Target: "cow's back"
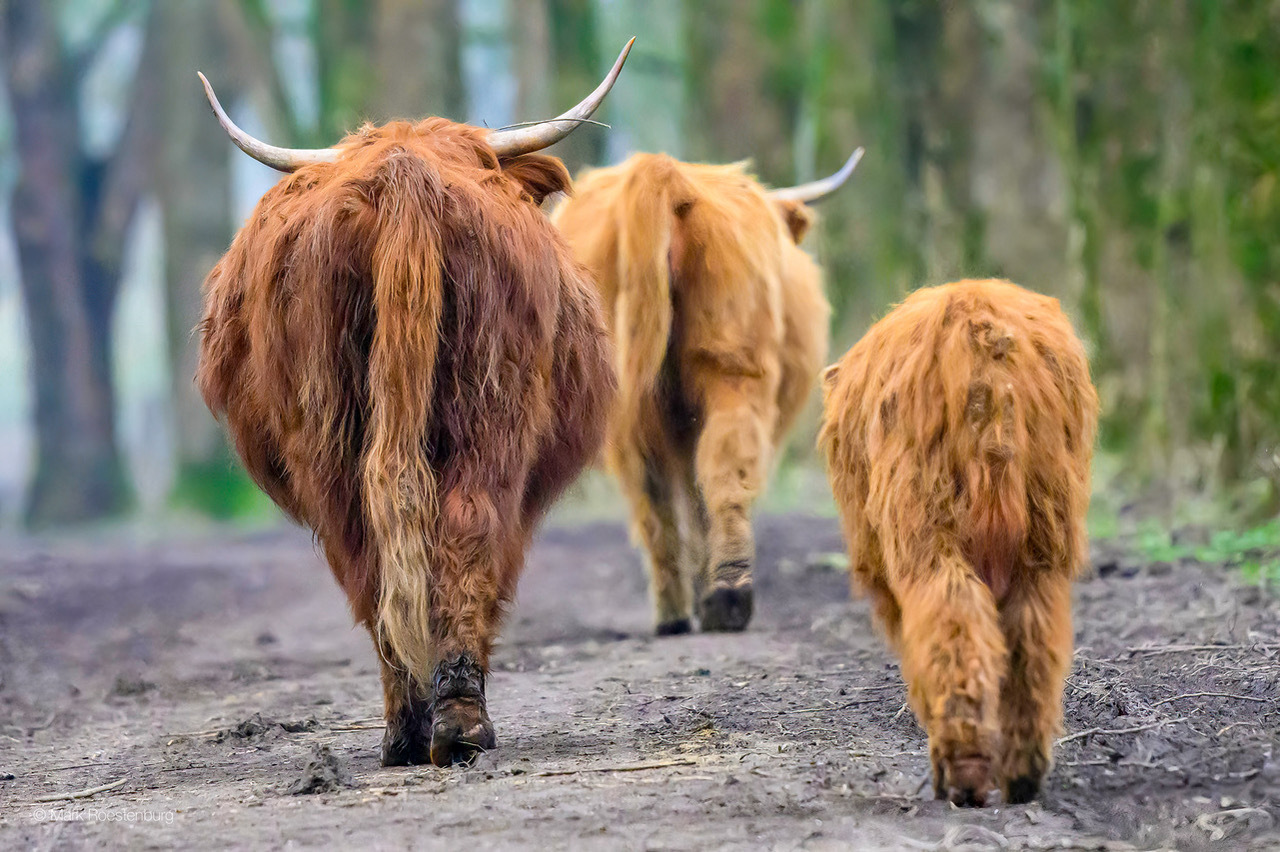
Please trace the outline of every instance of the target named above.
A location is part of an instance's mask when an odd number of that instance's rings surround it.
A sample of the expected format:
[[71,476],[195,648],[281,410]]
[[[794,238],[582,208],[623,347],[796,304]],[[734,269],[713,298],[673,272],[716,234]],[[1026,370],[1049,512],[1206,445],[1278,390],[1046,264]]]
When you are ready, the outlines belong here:
[[[682,163],[664,155],[640,154],[615,167],[592,170],[577,180],[574,196],[561,205],[552,217],[580,261],[591,269],[604,302],[606,317],[619,348],[659,352],[667,377],[642,390],[681,394],[682,399],[666,401],[653,411],[696,409],[707,382],[736,377],[763,379],[790,411],[807,395],[809,385],[782,388],[782,358],[800,361],[811,376],[817,371],[826,349],[826,305],[815,264],[788,238],[786,226],[760,186],[739,164],[725,166]],[[666,271],[666,289],[635,298],[640,305],[627,304],[628,270],[621,261],[620,242],[640,217],[661,217],[661,227],[645,226],[665,235],[650,248]],[[670,313],[661,342],[647,339],[654,324],[634,315],[660,296],[669,300]],[[626,364],[620,369],[626,394]],[[796,346],[784,355],[784,341]],[[797,311],[795,319],[785,316],[788,308]]]
[[[980,566],[993,560],[1008,566],[1020,551],[1031,563],[1079,565],[1084,557],[1084,518],[1097,407],[1084,350],[1056,301],[1003,281],[964,281],[917,291],[874,326],[827,375],[827,413],[822,436],[838,501],[843,505],[854,563],[880,564],[879,550],[896,530],[928,529],[950,538]],[[1007,586],[1008,576],[989,578],[999,590]]]
[[[571,325],[599,323],[597,303],[584,274],[533,204],[493,184],[500,179],[490,167],[462,165],[415,148],[416,139],[402,136],[362,150],[342,163],[303,168],[269,191],[208,279],[198,382],[210,408],[224,416],[252,478],[289,514],[314,528],[351,600],[372,602],[379,559],[387,559],[387,542],[377,540],[377,514],[421,503],[421,525],[429,526],[439,490],[457,487],[455,457],[484,455],[495,479],[518,483],[527,477],[553,417],[551,386],[556,334],[590,334],[591,328],[563,327],[567,306]],[[421,144],[451,144],[428,137]]]

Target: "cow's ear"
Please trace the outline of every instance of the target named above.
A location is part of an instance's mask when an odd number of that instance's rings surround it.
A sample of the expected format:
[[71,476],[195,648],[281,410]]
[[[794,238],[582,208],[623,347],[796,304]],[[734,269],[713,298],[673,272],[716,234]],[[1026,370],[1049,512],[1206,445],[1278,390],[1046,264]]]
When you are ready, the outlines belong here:
[[794,241],[797,245],[801,242],[813,223],[814,219],[812,212],[800,201],[775,201],[774,202]]
[[571,185],[570,173],[559,158],[540,154],[526,154],[501,161],[502,170],[505,175],[519,182],[535,204],[540,205],[547,196],[559,192],[569,192]]
[[823,370],[821,374],[821,382],[825,389],[829,390],[833,388],[839,377],[839,362],[830,365]]

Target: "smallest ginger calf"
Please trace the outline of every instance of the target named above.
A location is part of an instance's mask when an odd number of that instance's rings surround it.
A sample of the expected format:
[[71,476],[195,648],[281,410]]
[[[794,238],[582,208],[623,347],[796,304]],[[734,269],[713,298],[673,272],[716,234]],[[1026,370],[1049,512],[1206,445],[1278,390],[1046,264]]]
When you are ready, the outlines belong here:
[[898,655],[914,713],[927,732],[936,795],[962,806],[983,806],[996,786],[1009,804],[1029,802],[1038,793],[1061,722],[1062,690],[1073,652],[1070,584],[1087,555],[1085,522],[1098,403],[1082,344],[1055,300],[998,280],[968,280],[916,291],[872,328],[824,377],[824,417],[820,439],[850,552],[853,583],[870,597],[877,622]]

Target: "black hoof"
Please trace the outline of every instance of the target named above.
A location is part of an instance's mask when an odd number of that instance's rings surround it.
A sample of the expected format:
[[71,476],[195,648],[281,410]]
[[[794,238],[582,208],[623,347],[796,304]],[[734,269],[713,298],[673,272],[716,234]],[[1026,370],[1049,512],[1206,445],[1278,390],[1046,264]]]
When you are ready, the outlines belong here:
[[388,720],[381,747],[381,763],[384,767],[422,765],[430,762],[429,750],[430,742],[431,719],[429,706],[422,706],[399,714],[394,718]]
[[459,764],[469,764],[481,753],[496,748],[496,736],[486,710],[484,673],[480,666],[466,654],[438,664],[433,680],[434,703],[432,710],[429,757],[432,764],[443,767]]
[[693,628],[691,620],[687,617],[663,622],[658,624],[655,631],[657,636],[670,636],[681,635],[691,633]]
[[714,588],[701,600],[700,625],[703,632],[736,632],[744,630],[750,621],[753,610],[753,592],[749,585],[741,588]]
[[958,759],[944,763],[935,785],[935,792],[938,798],[944,798],[959,807],[985,807],[991,787],[991,765],[988,759],[980,757]]
[[474,761],[480,754],[496,748],[496,736],[482,699],[453,699],[437,704],[431,731],[430,760],[435,766],[445,767],[457,764],[467,765]]
[[1006,804],[1027,804],[1034,800],[1039,793],[1040,785],[1040,777],[1022,776],[1008,781],[1005,797]]
[[430,762],[429,749],[429,741],[426,737],[414,736],[406,736],[402,733],[392,731],[389,727],[383,737],[381,749],[381,765],[386,767],[424,765]]

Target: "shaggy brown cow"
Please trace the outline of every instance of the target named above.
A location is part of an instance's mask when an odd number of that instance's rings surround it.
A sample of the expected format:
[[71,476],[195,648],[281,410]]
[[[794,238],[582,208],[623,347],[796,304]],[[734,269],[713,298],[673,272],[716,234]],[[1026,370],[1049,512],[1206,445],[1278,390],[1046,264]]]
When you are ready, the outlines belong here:
[[1032,800],[1049,765],[1054,737],[1060,725],[1062,688],[1072,657],[1070,583],[1087,556],[1085,522],[1098,403],[1084,351],[1057,302],[1004,281],[964,281],[917,291],[877,324],[825,376],[825,417],[820,437],[850,550],[853,579],[871,598],[877,620],[900,655],[912,707],[928,734],[936,793],[962,805],[982,805],[994,781],[1009,804]]
[[495,744],[484,691],[489,655],[505,604],[511,600],[533,528],[557,495],[598,452],[615,386],[611,350],[594,287],[537,206],[546,194],[568,188],[569,174],[556,158],[530,153],[567,135],[600,104],[627,57],[625,49],[605,82],[574,111],[534,127],[492,132],[435,118],[363,128],[330,150],[293,152],[256,141],[231,124],[209,89],[210,103],[235,142],[256,158],[292,174],[267,193],[207,280],[198,383],[210,409],[224,418],[252,478],[290,515],[313,529],[358,621],[368,626],[381,659],[387,727],[382,746],[383,765],[463,762]]
[[[576,254],[596,275],[617,350],[620,393],[611,419],[606,461],[631,504],[634,533],[648,552],[658,635],[690,632],[693,590],[700,588],[699,615],[703,630],[742,630],[748,622],[753,607],[751,567],[755,552],[748,513],[764,484],[774,451],[801,408],[826,357],[829,313],[817,265],[797,246],[812,221],[804,202],[817,200],[846,181],[861,155],[860,149],[837,175],[814,184],[768,193],[741,166],[689,165],[661,155],[637,154],[621,165],[589,172],[552,217]],[[684,504],[683,537],[677,502]]]

